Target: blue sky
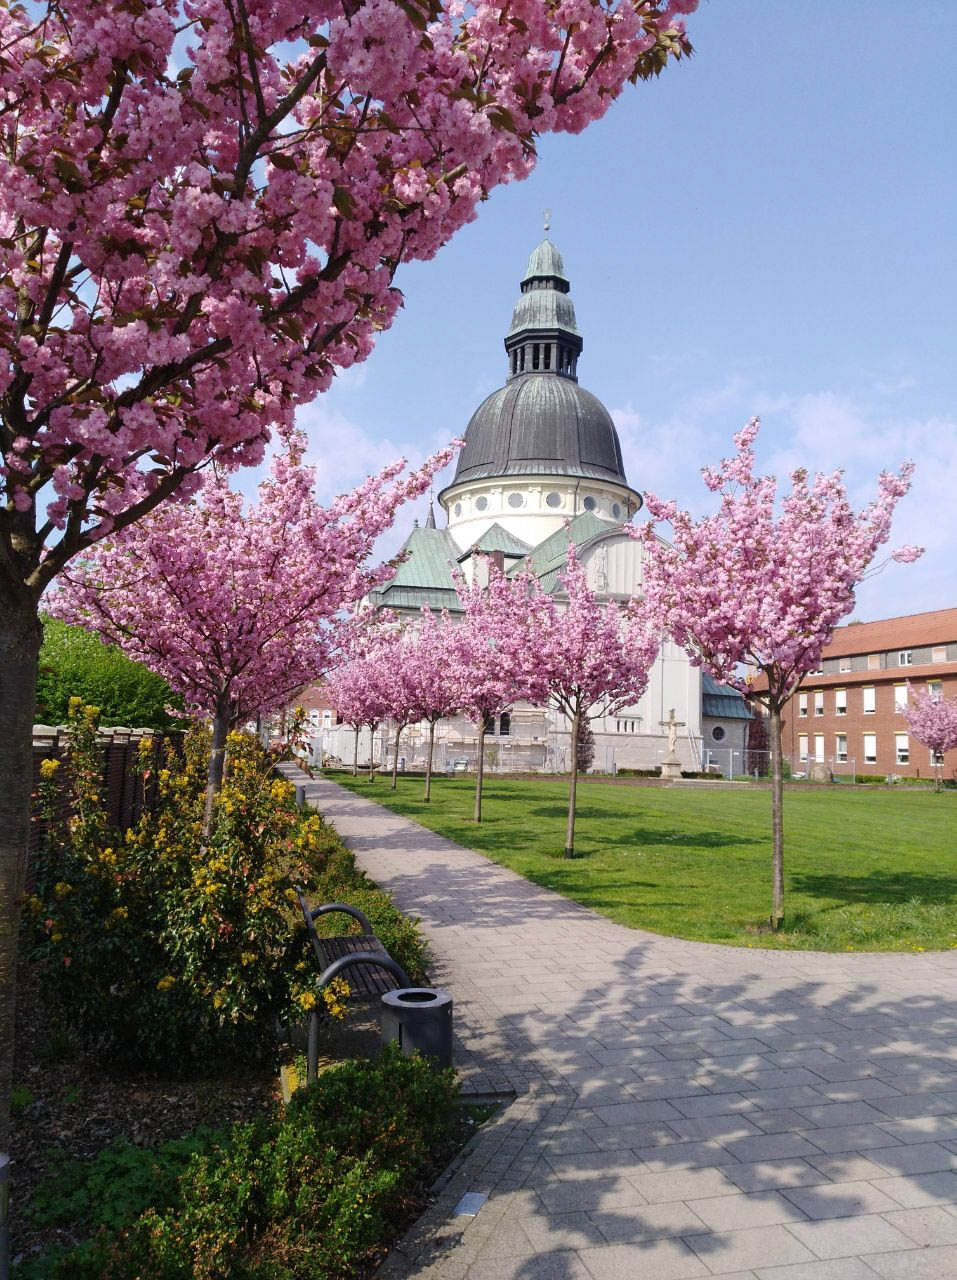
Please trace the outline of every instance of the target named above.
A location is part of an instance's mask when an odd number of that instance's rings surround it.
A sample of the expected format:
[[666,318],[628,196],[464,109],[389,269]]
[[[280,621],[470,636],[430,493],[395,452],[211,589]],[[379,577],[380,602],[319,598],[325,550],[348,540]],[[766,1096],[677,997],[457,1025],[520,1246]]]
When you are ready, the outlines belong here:
[[[576,137],[546,137],[532,178],[495,191],[474,222],[432,261],[399,270],[405,307],[366,364],[340,378],[332,391],[301,413],[325,493],[339,492],[401,452],[416,458],[463,431],[475,406],[506,377],[503,338],[528,253],[542,236],[542,209],[552,208],[552,237],[563,253],[585,345],[579,380],[603,400],[619,425],[629,481],[704,512],[713,506],[698,469],[729,451],[731,433],[755,412],[764,419],[758,452],[762,470],[845,468],[854,498],[864,504],[879,470],[912,457],[918,464],[914,487],[899,509],[894,541],[926,544],[926,557],[914,566],[892,566],[861,587],[855,616],[864,619],[957,605],[957,383],[954,309],[957,296],[957,148],[954,140],[957,3],[937,0],[904,10],[889,1],[705,0],[688,22],[696,56],[622,96],[603,121]],[[420,506],[407,512],[382,552],[396,548]]]

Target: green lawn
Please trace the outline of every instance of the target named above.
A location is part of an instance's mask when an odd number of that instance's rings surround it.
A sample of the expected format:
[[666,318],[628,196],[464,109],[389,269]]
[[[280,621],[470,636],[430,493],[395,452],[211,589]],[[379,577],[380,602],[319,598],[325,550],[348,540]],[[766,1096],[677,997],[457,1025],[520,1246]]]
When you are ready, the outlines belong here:
[[770,792],[764,788],[719,789],[580,784],[575,859],[562,859],[568,785],[550,780],[487,779],[481,825],[471,821],[474,780],[436,778],[431,805],[422,801],[422,779],[401,779],[396,793],[385,776],[373,782],[335,773],[335,780],[538,882],[625,924],[677,936],[750,946],[840,950],[907,950],[957,947],[957,794],[922,790],[789,788],[785,795],[786,920],[783,932],[770,936],[765,927],[770,908]]

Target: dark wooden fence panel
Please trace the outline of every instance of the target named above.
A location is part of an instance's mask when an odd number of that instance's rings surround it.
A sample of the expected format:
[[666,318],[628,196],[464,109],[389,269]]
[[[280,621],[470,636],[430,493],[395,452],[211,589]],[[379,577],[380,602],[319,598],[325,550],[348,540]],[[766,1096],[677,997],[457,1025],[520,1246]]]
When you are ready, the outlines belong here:
[[[121,831],[136,825],[143,813],[154,809],[157,799],[156,776],[166,742],[171,741],[177,750],[181,750],[183,734],[179,733],[164,734],[147,729],[118,728],[102,728],[99,737],[103,761],[102,790],[109,822]],[[65,727],[37,725],[34,729],[33,750],[33,794],[27,890],[33,889],[36,854],[45,844],[49,824],[40,811],[39,797],[40,769],[42,761],[53,758],[64,762],[57,774],[56,822],[61,823],[69,819],[71,810],[68,759],[69,736]],[[145,787],[140,770],[140,743],[145,737],[153,741],[153,765],[150,778]]]

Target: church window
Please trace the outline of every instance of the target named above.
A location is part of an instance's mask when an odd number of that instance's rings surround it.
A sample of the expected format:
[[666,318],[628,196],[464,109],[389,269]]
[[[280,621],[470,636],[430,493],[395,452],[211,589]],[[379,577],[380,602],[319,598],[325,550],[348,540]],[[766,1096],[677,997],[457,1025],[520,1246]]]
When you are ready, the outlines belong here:
[[514,375],[517,371],[518,365],[518,354],[517,350],[513,350],[511,357],[511,371]]
[[552,508],[556,508],[560,506],[562,501],[561,495],[557,492],[553,491],[546,494],[546,504]]
[[478,511],[486,511],[488,504],[488,499],[484,496],[479,496],[475,502],[475,506]]
[[543,344],[543,366],[546,370],[550,369],[551,363],[551,344]]
[[724,727],[720,725],[715,725],[711,731],[712,738],[715,742],[719,742],[723,741],[726,735],[726,731]]
[[586,511],[593,511],[596,509],[597,503],[595,498],[591,496],[587,496],[584,500],[583,505]]
[[461,503],[456,503],[454,509],[454,515],[457,517],[461,516],[462,510]]
[[614,503],[612,507],[612,513],[614,518],[619,519],[621,515],[621,509],[620,504]]
[[522,506],[524,501],[522,494],[513,490],[508,496],[508,504],[513,508],[518,508]]
[[532,347],[532,366],[533,370],[537,370],[539,367],[539,344],[535,343]]
[[495,731],[495,716],[484,712],[483,717],[483,725],[485,733],[494,735]]
[[510,727],[511,717],[509,712],[503,712],[500,718],[499,725],[499,736],[510,736]]

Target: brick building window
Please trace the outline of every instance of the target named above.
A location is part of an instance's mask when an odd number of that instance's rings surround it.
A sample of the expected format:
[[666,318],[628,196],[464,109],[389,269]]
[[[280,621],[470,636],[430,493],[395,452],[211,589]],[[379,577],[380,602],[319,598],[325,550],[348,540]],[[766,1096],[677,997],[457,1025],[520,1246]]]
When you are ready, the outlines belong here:
[[913,664],[913,655],[912,650],[903,650],[898,652],[898,666],[909,666]]
[[872,654],[867,656],[867,670],[879,670],[881,666],[880,658],[880,654]]
[[846,716],[847,712],[847,693],[846,689],[837,689],[835,692],[835,714],[839,716]]
[[798,702],[798,711],[799,717],[807,717],[808,713],[808,697],[807,693],[799,693]]
[[823,734],[814,734],[814,757],[816,762],[823,762],[825,758],[825,740]]
[[847,735],[839,733],[836,737],[836,747],[835,754],[838,762],[847,762],[848,757],[847,744]]
[[814,712],[815,716],[824,716],[824,694],[823,690],[814,692]]
[[864,751],[864,762],[870,764],[877,763],[877,738],[875,733],[866,733],[863,735]]
[[947,662],[947,650],[946,646],[936,646],[932,648],[932,663]]
[[894,685],[894,704],[896,713],[902,713],[907,705],[908,697],[907,686],[903,684]]
[[929,680],[926,686],[928,695],[939,697],[941,696],[942,690],[942,682],[939,680]]
[[798,736],[799,758],[801,762],[806,762],[808,759],[808,734],[800,734]]
[[896,761],[899,764],[909,764],[909,741],[907,733],[899,733],[895,735]]
[[864,714],[872,714],[876,713],[876,690],[874,686],[863,687],[862,693],[863,697],[863,710]]
[[852,670],[851,657],[843,657],[839,659],[839,671],[844,672],[848,672]]

